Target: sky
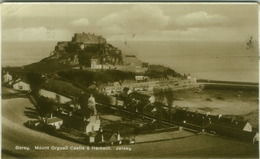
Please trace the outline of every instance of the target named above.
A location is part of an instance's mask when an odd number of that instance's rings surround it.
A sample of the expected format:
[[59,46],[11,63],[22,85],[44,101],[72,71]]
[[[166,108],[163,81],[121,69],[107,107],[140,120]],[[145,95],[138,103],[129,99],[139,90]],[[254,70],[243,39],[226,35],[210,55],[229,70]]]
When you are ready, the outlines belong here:
[[67,3],[47,3],[43,4],[31,3],[24,4],[20,3],[14,4],[2,4],[2,42],[31,42],[54,41],[70,41],[74,33],[79,32],[89,32],[104,36],[109,41],[122,41],[126,39],[130,41],[197,41],[201,42],[208,41],[223,41],[246,41],[251,36],[258,39],[258,6],[254,3],[240,4],[242,3],[199,3],[195,4],[189,3],[83,3],[79,4]]

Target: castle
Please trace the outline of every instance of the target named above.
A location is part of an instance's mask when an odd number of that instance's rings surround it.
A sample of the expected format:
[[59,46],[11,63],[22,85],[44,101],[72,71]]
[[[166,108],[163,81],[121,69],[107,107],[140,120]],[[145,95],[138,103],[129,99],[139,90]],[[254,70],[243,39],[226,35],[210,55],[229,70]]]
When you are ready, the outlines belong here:
[[106,39],[101,36],[97,36],[93,33],[94,34],[88,33],[84,33],[84,32],[82,33],[75,33],[71,41],[66,41],[58,42],[55,48],[56,51],[65,51],[65,48],[69,46],[67,45],[70,43],[74,43],[78,44],[78,45],[82,50],[86,47],[90,45],[105,44],[106,44]]
[[93,33],[94,34],[86,33],[82,32],[84,33],[75,33],[73,39],[72,37],[72,42],[87,44],[102,44],[106,43],[106,39],[101,36],[97,36]]

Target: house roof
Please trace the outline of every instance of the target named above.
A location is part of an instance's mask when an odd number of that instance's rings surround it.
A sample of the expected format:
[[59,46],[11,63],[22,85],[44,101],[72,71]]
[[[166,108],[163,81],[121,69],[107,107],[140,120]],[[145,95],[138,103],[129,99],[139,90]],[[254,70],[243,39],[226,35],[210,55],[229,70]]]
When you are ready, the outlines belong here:
[[130,99],[131,98],[135,98],[140,100],[144,102],[145,101],[149,101],[149,99],[151,96],[143,94],[137,92],[133,92],[129,94]]
[[89,132],[89,136],[92,137],[94,137],[98,135],[98,133],[94,131],[90,131],[92,132]]
[[253,138],[256,134],[257,136],[257,132],[253,131],[252,132],[244,131],[240,129],[237,129],[233,127],[229,127],[229,126],[216,123],[211,123],[213,124],[209,124],[206,128],[217,132],[217,133],[228,136],[238,138],[238,139],[252,141]]
[[13,75],[9,74],[8,70],[6,73],[5,72],[3,76],[11,76]]
[[12,79],[13,83],[17,83],[21,81],[21,79],[19,78],[17,79],[13,79],[13,81]]
[[224,120],[222,119],[223,117],[220,118],[220,119],[214,122],[213,123],[211,127],[214,126],[212,127],[227,128],[227,127],[238,130],[243,130],[243,129],[246,125],[249,122],[240,120],[235,120],[229,121],[229,120],[224,118]]
[[150,112],[156,107],[150,104],[146,106],[144,110],[145,111]]
[[54,118],[48,118],[47,120],[47,124],[51,123],[55,123],[58,122],[63,121],[63,120],[57,117],[52,117]]
[[29,85],[29,84],[21,79],[19,79],[15,80],[12,84],[15,84],[19,82],[22,82]]
[[116,134],[114,133],[111,137],[109,141],[110,142],[116,142],[117,140]]

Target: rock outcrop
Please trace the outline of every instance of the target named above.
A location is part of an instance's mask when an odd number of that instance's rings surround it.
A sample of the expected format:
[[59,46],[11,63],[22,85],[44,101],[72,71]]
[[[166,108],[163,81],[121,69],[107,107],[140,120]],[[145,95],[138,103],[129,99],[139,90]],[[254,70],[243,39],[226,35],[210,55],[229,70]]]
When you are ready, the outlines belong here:
[[121,50],[106,42],[106,39],[101,36],[96,36],[95,34],[85,33],[75,33],[74,36],[71,41],[66,41],[58,42],[56,46],[55,47],[54,51],[52,51],[49,57],[44,59],[44,61],[49,60],[55,60],[61,63],[65,64],[76,65],[80,65],[78,64],[85,66],[90,67],[91,63],[91,59],[98,59],[99,62],[103,64],[119,65],[123,65],[123,57],[124,57]]

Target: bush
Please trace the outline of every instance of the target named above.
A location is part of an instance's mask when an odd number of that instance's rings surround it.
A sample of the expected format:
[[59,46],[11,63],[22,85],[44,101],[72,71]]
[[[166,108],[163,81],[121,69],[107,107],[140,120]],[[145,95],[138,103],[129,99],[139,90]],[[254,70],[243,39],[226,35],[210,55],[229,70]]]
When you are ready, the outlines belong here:
[[55,103],[54,101],[46,97],[42,96],[39,97],[35,100],[37,100],[37,104],[36,108],[39,114],[44,117],[52,113],[55,109],[56,108]]

